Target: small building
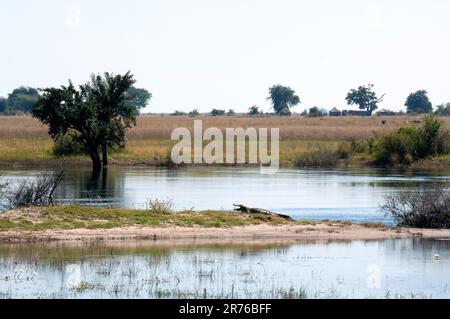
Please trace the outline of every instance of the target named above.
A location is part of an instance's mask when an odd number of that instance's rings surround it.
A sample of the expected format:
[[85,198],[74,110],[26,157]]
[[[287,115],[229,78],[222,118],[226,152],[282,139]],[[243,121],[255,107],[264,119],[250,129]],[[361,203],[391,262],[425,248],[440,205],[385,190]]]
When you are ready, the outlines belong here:
[[394,116],[395,114],[395,112],[387,109],[383,109],[379,110],[376,114],[379,116]]
[[342,116],[342,112],[335,107],[334,109],[333,107],[333,109],[329,111],[329,116],[332,117],[338,117]]
[[279,114],[281,116],[291,116],[292,114],[288,107],[286,107],[280,111]]

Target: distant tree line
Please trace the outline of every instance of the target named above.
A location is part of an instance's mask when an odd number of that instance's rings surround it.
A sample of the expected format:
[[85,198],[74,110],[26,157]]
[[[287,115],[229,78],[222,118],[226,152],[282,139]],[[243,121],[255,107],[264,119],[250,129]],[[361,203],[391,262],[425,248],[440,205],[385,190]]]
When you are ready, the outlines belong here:
[[[349,106],[356,105],[364,114],[371,115],[379,108],[379,104],[383,101],[386,94],[383,94],[379,97],[375,91],[373,83],[366,85],[360,86],[356,89],[351,89],[347,94],[346,101]],[[269,95],[267,99],[271,102],[273,110],[275,115],[286,116],[291,116],[291,109],[301,103],[300,99],[293,89],[287,86],[279,85],[275,85],[269,88]],[[436,111],[433,112],[433,106],[428,97],[428,92],[424,90],[420,90],[410,94],[407,98],[405,104],[408,114],[434,114],[443,116],[450,115],[450,103],[438,105]],[[327,111],[316,106],[302,112],[301,115],[311,117],[319,117],[327,115]],[[216,116],[231,116],[236,114],[231,108],[228,112],[224,109],[219,109],[213,108],[209,115]],[[250,108],[247,114],[253,116],[261,115],[265,114],[255,105]],[[189,113],[177,111],[171,115],[185,115],[196,116],[200,114],[196,108],[195,110]],[[353,111],[346,111],[347,113]]]
[[[0,97],[0,113],[7,115],[29,113],[40,98],[40,93],[38,89],[23,86],[14,90],[9,94],[7,98]],[[269,88],[269,95],[267,99],[271,102],[274,114],[282,116],[287,116],[291,115],[291,109],[301,103],[300,98],[292,88],[278,84]],[[374,90],[374,84],[368,84],[349,91],[345,99],[349,106],[355,105],[361,110],[366,112],[370,115],[377,110],[385,95],[378,96]],[[433,106],[428,97],[428,92],[425,90],[419,90],[410,94],[407,98],[405,103],[406,109],[408,114],[427,114],[434,113],[437,115],[446,116],[450,116],[450,103],[438,105],[433,113]],[[131,87],[129,93],[135,96],[135,103],[138,105],[143,103],[143,101],[149,97],[149,93],[145,90]],[[303,116],[316,117],[327,115],[322,108],[312,107],[302,113]],[[237,114],[233,109],[228,110],[223,109],[213,108],[209,114],[212,116],[232,116]],[[172,115],[177,116],[198,116],[200,114],[197,108],[189,112],[180,111],[176,110]],[[250,108],[247,114],[253,116],[263,115],[265,113],[256,105]]]

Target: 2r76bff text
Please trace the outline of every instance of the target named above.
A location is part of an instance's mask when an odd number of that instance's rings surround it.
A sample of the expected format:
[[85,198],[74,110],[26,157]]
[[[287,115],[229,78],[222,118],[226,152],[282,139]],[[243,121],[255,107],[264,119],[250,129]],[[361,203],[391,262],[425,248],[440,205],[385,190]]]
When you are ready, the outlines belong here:
[[224,314],[267,314],[270,312],[271,308],[271,304],[224,304],[224,308],[222,312]]

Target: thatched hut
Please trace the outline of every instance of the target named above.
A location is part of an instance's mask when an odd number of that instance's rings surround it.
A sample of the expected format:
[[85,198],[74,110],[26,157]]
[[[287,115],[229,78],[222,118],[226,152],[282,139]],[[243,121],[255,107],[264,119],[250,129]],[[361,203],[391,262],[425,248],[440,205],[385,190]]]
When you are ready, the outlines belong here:
[[281,116],[291,116],[292,113],[291,112],[288,107],[285,107],[285,108],[281,110],[278,114]]
[[329,111],[329,116],[334,117],[338,117],[342,116],[342,112],[338,109],[335,106],[333,109]]

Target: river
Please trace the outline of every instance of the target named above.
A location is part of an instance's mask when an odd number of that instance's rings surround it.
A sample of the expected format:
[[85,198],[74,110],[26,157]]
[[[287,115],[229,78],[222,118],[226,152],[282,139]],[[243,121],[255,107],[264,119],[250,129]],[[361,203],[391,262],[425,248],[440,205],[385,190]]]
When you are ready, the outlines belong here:
[[[113,246],[97,243],[71,247],[61,244],[0,245],[0,298],[206,298],[409,298],[450,298],[450,240],[431,240],[409,239],[400,240],[337,242],[301,242],[289,245],[275,244],[267,246],[255,244],[223,245],[162,245],[152,242],[140,242],[132,244],[128,242],[116,242]],[[434,260],[433,255],[438,252],[441,260]]]
[[[108,170],[108,174],[95,181],[91,177],[89,168],[76,168],[66,169],[66,177],[58,189],[56,195],[58,202],[130,208],[143,208],[148,199],[171,199],[177,210],[188,209],[200,210],[215,209],[231,210],[234,203],[271,210],[275,212],[287,214],[298,220],[345,220],[357,223],[366,222],[382,222],[392,225],[392,221],[381,213],[379,207],[386,195],[423,186],[432,181],[449,181],[450,171],[402,171],[378,169],[347,169],[315,170],[281,169],[276,175],[262,175],[257,168],[225,168],[209,167],[173,169],[140,167],[113,167]],[[43,173],[42,170],[0,170],[0,176],[12,184],[16,184],[25,179]]]

